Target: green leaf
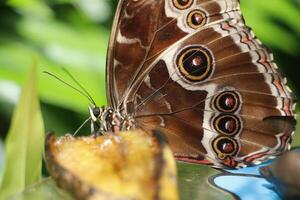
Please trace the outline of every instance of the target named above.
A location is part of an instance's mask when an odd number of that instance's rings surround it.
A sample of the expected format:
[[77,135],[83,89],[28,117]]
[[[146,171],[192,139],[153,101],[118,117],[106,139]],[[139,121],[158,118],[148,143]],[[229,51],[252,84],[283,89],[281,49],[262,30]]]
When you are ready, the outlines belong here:
[[63,191],[56,186],[56,184],[52,178],[46,178],[40,182],[28,188],[23,192],[15,195],[12,197],[8,199],[11,200],[42,200],[40,199],[47,200],[72,200],[73,198],[67,193]]
[[300,147],[300,114],[298,109],[297,116],[297,123],[298,121],[295,133],[293,140],[292,147]]
[[293,1],[281,0],[241,0],[241,6],[246,22],[254,31],[258,37],[267,45],[280,50],[289,54],[296,56],[299,51],[299,45],[297,45],[299,40],[300,28],[299,26],[300,14],[299,10]]
[[[21,41],[17,41],[9,36],[2,36],[0,31],[0,79],[11,80],[19,83],[23,76],[24,72],[31,61],[32,54],[36,56],[39,64],[40,71],[48,71],[56,74],[66,81],[71,82],[66,75],[59,67],[63,66],[68,69],[76,78],[91,94],[99,106],[106,104],[105,91],[105,60],[106,48],[108,41],[108,34],[105,28],[101,27],[76,28],[54,20],[45,21],[30,18],[21,20],[18,24],[18,34],[23,36]],[[86,114],[88,103],[87,99],[83,97],[73,90],[54,79],[49,77],[42,73],[38,73],[39,85],[39,92],[42,102],[58,106],[81,113]]]
[[13,7],[21,14],[25,16],[30,17],[37,18],[35,17],[44,18],[49,18],[53,15],[52,11],[45,3],[45,2],[38,0],[8,0],[7,3],[9,5]]
[[234,198],[228,193],[223,192],[215,188],[209,184],[208,179],[212,176],[220,173],[219,171],[208,166],[204,165],[189,164],[180,162],[177,163],[180,195],[180,200],[197,200],[201,199],[210,200],[230,200]]
[[44,127],[37,93],[36,74],[36,66],[33,66],[30,71],[25,84],[23,88],[19,103],[18,104],[13,115],[10,129],[6,139],[5,146],[6,157],[2,182],[0,192],[0,200],[5,199],[10,196],[25,189],[28,186],[40,180],[41,176],[44,135]]

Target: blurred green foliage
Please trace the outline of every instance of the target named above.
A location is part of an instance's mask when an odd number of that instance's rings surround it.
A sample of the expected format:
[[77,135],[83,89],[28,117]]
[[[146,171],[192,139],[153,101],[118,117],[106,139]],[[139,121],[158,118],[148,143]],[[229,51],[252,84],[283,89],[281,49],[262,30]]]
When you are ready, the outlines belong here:
[[[61,135],[69,132],[73,133],[88,116],[87,107],[89,103],[87,99],[61,83],[42,73],[42,71],[49,71],[70,82],[70,80],[60,67],[66,67],[88,90],[99,105],[106,105],[105,86],[105,70],[106,50],[114,12],[117,2],[116,0],[9,0],[0,2],[0,135],[3,140],[8,130],[13,109],[19,97],[20,91],[20,86],[24,81],[26,72],[31,65],[34,57],[38,63],[38,90],[41,100],[41,105],[46,131],[54,130]],[[247,24],[252,27],[257,36],[274,52],[276,60],[282,71],[287,75],[290,85],[298,96],[300,91],[300,80],[296,69],[300,66],[300,4],[298,0],[241,0],[242,9],[244,13]],[[294,145],[300,145],[300,133],[298,133]],[[82,132],[89,132],[88,125]],[[2,164],[0,158],[0,170]]]
[[[54,1],[26,0],[18,1],[14,0],[0,3],[0,89],[0,106],[0,131],[3,137],[7,130],[12,110],[18,96],[19,91],[18,87],[23,81],[25,72],[30,65],[33,57],[38,61],[39,71],[38,75],[39,83],[39,92],[42,102],[43,113],[46,123],[46,130],[54,130],[60,133],[72,132],[77,128],[75,124],[79,126],[87,115],[87,107],[89,102],[83,97],[61,83],[42,73],[42,71],[50,71],[69,81],[63,72],[59,67],[65,67],[91,92],[93,97],[99,105],[106,104],[104,73],[105,69],[106,51],[109,35],[109,25],[112,20],[114,2],[110,0],[104,0],[85,1],[79,0],[75,1],[59,0]],[[90,14],[90,12],[96,12],[104,13],[98,16]]]
[[44,126],[37,92],[36,75],[36,66],[33,66],[28,74],[25,85],[22,89],[20,100],[14,112],[10,129],[5,141],[5,162],[2,180],[0,180],[0,200],[4,200],[13,195],[24,190],[24,189],[41,180],[42,176],[42,158],[44,147]]

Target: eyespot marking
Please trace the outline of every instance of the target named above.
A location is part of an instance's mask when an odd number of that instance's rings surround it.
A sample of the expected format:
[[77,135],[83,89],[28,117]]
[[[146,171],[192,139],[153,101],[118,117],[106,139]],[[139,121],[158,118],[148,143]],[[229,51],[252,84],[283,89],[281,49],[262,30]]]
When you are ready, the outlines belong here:
[[241,130],[241,119],[238,117],[234,115],[219,115],[213,119],[213,125],[215,130],[220,134],[226,135],[229,136],[234,136],[238,134]]
[[212,53],[206,48],[201,46],[192,46],[184,49],[177,55],[176,62],[177,67],[182,76],[189,81],[194,82],[200,82],[205,80],[209,78],[212,74],[214,70],[213,59]]
[[194,10],[190,12],[187,16],[187,22],[188,26],[194,29],[196,29],[202,27],[206,22],[206,15],[202,10],[196,9],[198,10]]
[[193,4],[193,0],[172,0],[173,4],[177,9],[182,10],[189,8]]
[[213,100],[213,105],[217,111],[228,113],[233,113],[237,111],[240,107],[241,103],[240,95],[234,91],[226,91],[217,95]]
[[236,140],[232,138],[225,136],[221,136],[214,139],[213,144],[213,148],[217,155],[219,159],[224,160],[229,157],[231,157],[235,156],[238,152],[239,146]]

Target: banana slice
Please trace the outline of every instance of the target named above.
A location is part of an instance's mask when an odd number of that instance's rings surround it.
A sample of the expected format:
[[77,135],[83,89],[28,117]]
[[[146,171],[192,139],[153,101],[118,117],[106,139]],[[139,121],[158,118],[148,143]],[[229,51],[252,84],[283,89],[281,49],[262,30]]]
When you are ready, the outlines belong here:
[[148,136],[146,133],[140,130],[135,131],[121,132],[118,134],[110,133],[106,135],[96,137],[92,136],[86,137],[79,137],[65,136],[58,139],[52,134],[48,135],[46,142],[46,160],[49,172],[60,186],[72,194],[76,199],[93,200],[105,200],[114,199],[123,200],[127,199],[142,200],[178,200],[177,176],[175,160],[170,149],[161,137],[159,133],[154,131],[153,137]]

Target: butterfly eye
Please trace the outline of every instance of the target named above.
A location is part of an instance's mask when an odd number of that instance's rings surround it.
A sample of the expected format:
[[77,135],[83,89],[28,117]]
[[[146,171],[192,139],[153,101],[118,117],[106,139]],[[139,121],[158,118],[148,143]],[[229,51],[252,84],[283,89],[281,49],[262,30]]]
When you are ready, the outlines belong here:
[[213,123],[215,130],[221,134],[229,135],[231,136],[235,135],[239,133],[241,129],[241,122],[239,118],[233,115],[220,115],[214,119]]
[[196,29],[202,26],[206,23],[206,16],[204,12],[200,10],[194,10],[188,14],[187,18],[187,22],[188,26],[189,26],[194,29]]
[[173,1],[173,5],[178,9],[183,10],[188,8],[193,4],[193,0],[171,0]]
[[227,91],[220,94],[213,100],[215,108],[219,111],[221,112],[232,113],[236,111],[237,111],[240,106],[240,98],[238,94],[236,92],[232,91]]
[[100,116],[101,112],[99,107],[95,107],[94,109],[93,107],[93,114],[96,118]]
[[222,160],[229,156],[232,156],[236,154],[238,150],[238,144],[234,139],[227,137],[222,136],[217,138],[213,141],[213,148],[217,154],[220,160],[221,158]]
[[185,49],[181,51],[177,57],[177,61],[176,63],[179,70],[183,77],[188,80],[194,82],[202,81],[206,79],[211,75],[213,71],[212,60],[212,56],[208,49],[198,46],[200,47],[190,47]]

